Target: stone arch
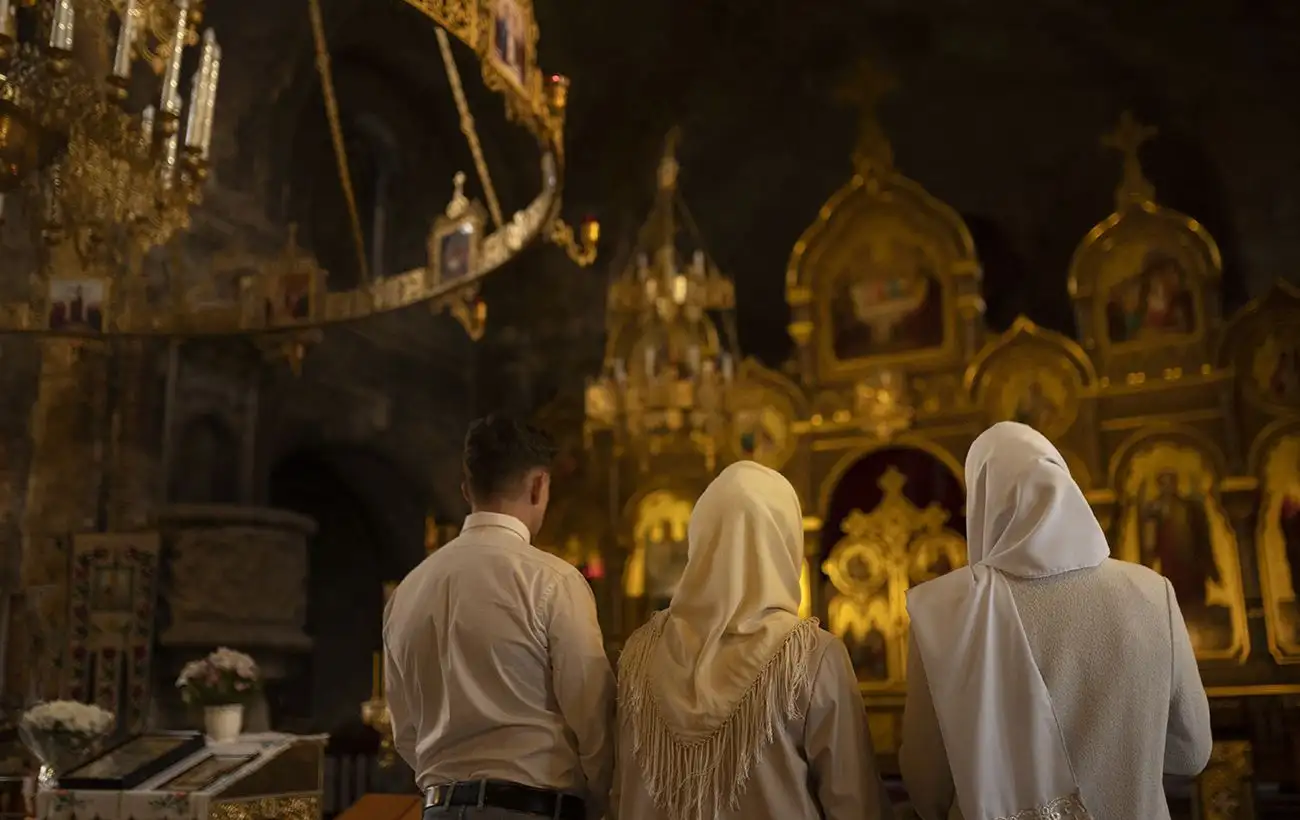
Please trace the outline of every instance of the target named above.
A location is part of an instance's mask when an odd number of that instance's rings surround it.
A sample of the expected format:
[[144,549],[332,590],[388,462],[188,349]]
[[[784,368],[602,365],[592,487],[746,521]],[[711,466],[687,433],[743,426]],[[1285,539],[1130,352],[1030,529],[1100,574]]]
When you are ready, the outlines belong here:
[[308,547],[307,633],[315,639],[311,657],[299,674],[291,676],[273,709],[308,730],[332,732],[357,728],[360,704],[371,694],[371,657],[380,650],[384,583],[399,579],[424,557],[425,504],[418,487],[384,456],[366,447],[322,447],[299,448],[278,459],[270,474],[270,504],[312,517],[319,526]]
[[207,413],[190,418],[185,424],[177,441],[177,452],[174,463],[185,465],[184,469],[173,470],[168,489],[168,497],[171,504],[234,504],[240,502],[240,472],[242,448],[239,435],[231,424],[218,413]]

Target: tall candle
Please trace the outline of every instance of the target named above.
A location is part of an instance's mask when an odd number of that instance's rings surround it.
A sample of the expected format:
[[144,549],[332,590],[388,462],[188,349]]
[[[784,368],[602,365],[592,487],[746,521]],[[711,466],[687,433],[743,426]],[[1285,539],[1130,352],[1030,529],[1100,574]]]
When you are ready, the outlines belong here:
[[122,13],[112,72],[114,77],[125,80],[129,77],[132,60],[132,50],[135,38],[135,30],[137,14],[137,0],[128,0],[127,4]]
[[14,29],[13,10],[10,0],[0,0],[0,37],[7,37],[12,38],[15,33]]
[[147,145],[152,143],[156,117],[156,110],[154,106],[150,105],[144,108],[141,115],[141,134],[142,142]]
[[212,64],[215,57],[215,40],[212,30],[208,29],[204,35],[199,65],[192,76],[189,109],[185,133],[185,147],[197,149],[201,146],[204,120],[206,109],[206,99],[209,92]]
[[202,125],[200,146],[202,153],[206,158],[210,148],[216,99],[218,90],[222,52],[221,46],[215,44],[214,39],[213,59],[210,66],[209,77],[204,97],[204,107],[202,115]]
[[181,96],[179,92],[180,73],[188,21],[189,0],[177,0],[177,21],[170,45],[171,49],[165,69],[161,92],[160,109],[162,113],[174,117],[179,116],[181,105]]
[[49,45],[52,50],[67,52],[72,50],[73,42],[75,11],[72,0],[57,0],[52,20]]
[[163,162],[161,170],[161,182],[164,190],[169,190],[172,186],[174,180],[178,154],[178,135],[172,134],[165,139]]

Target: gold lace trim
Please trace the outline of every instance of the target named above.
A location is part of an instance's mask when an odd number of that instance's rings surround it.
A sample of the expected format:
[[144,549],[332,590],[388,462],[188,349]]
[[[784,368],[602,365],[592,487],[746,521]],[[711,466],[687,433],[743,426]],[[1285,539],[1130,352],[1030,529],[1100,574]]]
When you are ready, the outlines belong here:
[[1093,820],[1091,815],[1085,807],[1079,794],[1075,794],[1055,799],[1048,803],[1034,808],[1024,810],[1012,815],[997,818],[993,820]]

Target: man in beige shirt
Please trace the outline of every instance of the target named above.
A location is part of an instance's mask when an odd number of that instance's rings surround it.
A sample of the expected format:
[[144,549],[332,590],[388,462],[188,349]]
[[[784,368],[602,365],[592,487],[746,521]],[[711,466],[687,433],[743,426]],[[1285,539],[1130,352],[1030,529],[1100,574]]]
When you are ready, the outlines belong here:
[[549,467],[556,451],[550,437],[533,426],[491,415],[472,424],[465,440],[463,491],[472,508],[459,535],[420,564],[399,585],[387,605],[383,628],[387,693],[397,751],[410,766],[426,796],[425,818],[446,817],[504,820],[537,816],[574,820],[603,817],[612,777],[614,682],[598,624],[593,595],[584,577],[566,561],[531,546],[530,536],[540,529],[549,498]]

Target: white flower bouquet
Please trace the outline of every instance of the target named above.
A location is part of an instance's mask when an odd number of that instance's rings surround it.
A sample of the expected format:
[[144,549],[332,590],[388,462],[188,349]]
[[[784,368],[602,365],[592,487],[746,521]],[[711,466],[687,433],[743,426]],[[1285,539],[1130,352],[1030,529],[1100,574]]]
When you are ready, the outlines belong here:
[[185,703],[200,706],[230,705],[243,703],[255,694],[260,685],[260,674],[257,665],[249,655],[222,646],[203,659],[190,662],[183,668],[176,682]]
[[95,705],[72,701],[61,700],[40,703],[25,712],[19,722],[19,733],[24,743],[43,763],[40,779],[43,785],[52,785],[55,778],[88,759],[96,750],[99,743],[112,729],[114,722],[113,714]]

